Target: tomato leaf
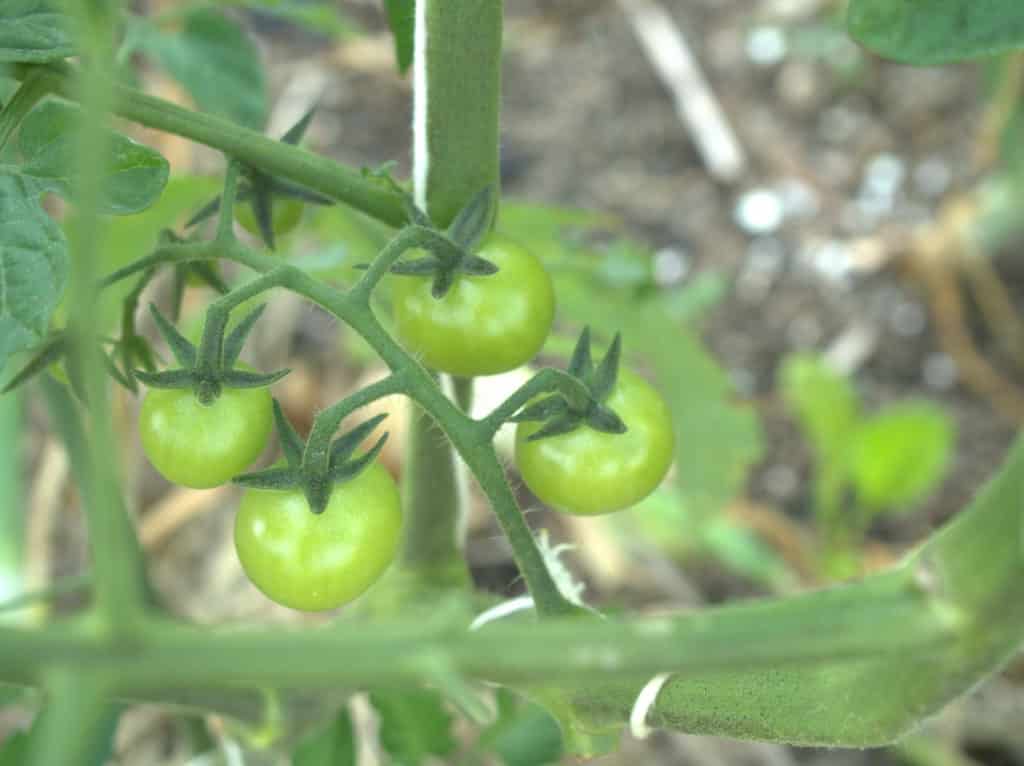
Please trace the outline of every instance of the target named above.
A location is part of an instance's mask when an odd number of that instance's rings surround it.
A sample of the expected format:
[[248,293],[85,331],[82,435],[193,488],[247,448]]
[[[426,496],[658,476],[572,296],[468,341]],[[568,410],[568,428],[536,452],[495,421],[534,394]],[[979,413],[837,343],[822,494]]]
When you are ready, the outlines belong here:
[[435,691],[421,688],[407,689],[392,691],[376,692],[371,695],[371,703],[378,712],[380,719],[379,737],[382,746],[397,766],[418,766],[431,756],[445,756],[454,751],[456,744],[451,731],[453,717],[445,710],[442,696]]
[[351,717],[347,710],[342,710],[329,724],[302,740],[292,755],[292,766],[355,766],[357,760],[356,739]]
[[851,0],[847,18],[848,29],[852,37],[879,55],[909,64],[932,65],[983,57],[1024,47],[1024,5],[1018,0]]
[[853,435],[850,453],[850,470],[859,501],[872,510],[909,508],[936,487],[944,475],[954,447],[955,430],[949,417],[936,405],[922,401],[904,403],[887,407],[866,421]]
[[40,206],[38,188],[22,176],[0,175],[0,268],[0,370],[12,354],[32,348],[45,339],[52,314],[58,304],[66,283],[69,263],[67,243],[59,228]]
[[388,22],[393,36],[397,67],[400,72],[405,73],[412,64],[414,49],[415,11],[415,0],[385,0]]
[[138,34],[138,49],[154,58],[183,86],[200,109],[229,119],[255,130],[261,130],[266,120],[268,97],[264,72],[257,47],[238,23],[216,10],[204,9],[187,14],[182,28],[172,33],[166,33],[155,27],[147,25]]
[[797,419],[801,429],[813,448],[820,463],[830,463],[839,459],[848,446],[850,434],[858,421],[860,406],[857,394],[848,379],[831,368],[818,356],[810,354],[793,354],[785,359],[779,369],[777,385],[787,406]]
[[62,59],[75,54],[71,38],[69,18],[53,9],[53,4],[44,0],[0,0],[0,63],[43,63]]
[[[21,172],[36,182],[41,189],[55,192],[68,199],[76,192],[72,172],[76,165],[74,157],[79,148],[77,136],[81,111],[76,107],[49,100],[32,111],[23,123],[19,140],[19,148],[24,158]],[[109,161],[103,181],[104,196],[100,203],[100,212],[119,215],[137,213],[153,204],[167,184],[170,165],[160,153],[113,131],[108,138]]]

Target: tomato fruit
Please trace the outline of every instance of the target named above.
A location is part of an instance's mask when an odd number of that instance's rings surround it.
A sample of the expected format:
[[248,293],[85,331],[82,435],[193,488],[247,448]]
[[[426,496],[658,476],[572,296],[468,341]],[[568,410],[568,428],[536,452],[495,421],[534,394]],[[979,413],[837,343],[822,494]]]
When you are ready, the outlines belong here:
[[674,441],[669,410],[660,394],[645,380],[626,370],[620,370],[616,384],[604,404],[616,413],[628,427],[623,434],[602,433],[584,424],[569,433],[528,441],[528,437],[543,426],[538,422],[521,422],[516,429],[516,462],[523,479],[534,494],[553,508],[575,514],[588,515],[607,513],[629,507],[644,498],[658,486],[665,476],[672,461]]
[[498,273],[482,276],[460,273],[446,294],[439,299],[432,296],[432,277],[397,275],[390,277],[396,333],[403,346],[430,368],[455,375],[472,376],[496,374],[518,367],[533,358],[540,350],[549,333],[554,315],[555,300],[551,280],[540,261],[529,251],[507,239],[492,234],[476,254],[498,266]]
[[[272,227],[275,237],[282,237],[293,231],[300,223],[304,210],[304,203],[300,200],[283,197],[278,197],[273,200],[272,209]],[[245,202],[240,202],[234,207],[235,220],[249,233],[257,237],[261,236],[260,229],[251,205]]]
[[226,389],[209,405],[202,404],[190,389],[152,389],[147,392],[140,409],[139,426],[143,449],[152,464],[169,481],[186,487],[207,488],[223,484],[249,466],[262,451],[269,437],[273,422],[271,393],[265,388]]
[[234,541],[240,562],[249,579],[269,598],[290,608],[307,611],[318,611],[335,608],[353,600],[364,592],[382,575],[396,555],[401,527],[400,499],[394,480],[380,463],[374,462],[353,478],[334,487],[327,507],[322,514],[313,514],[302,491],[297,489],[277,490],[249,489],[244,494],[235,520]]

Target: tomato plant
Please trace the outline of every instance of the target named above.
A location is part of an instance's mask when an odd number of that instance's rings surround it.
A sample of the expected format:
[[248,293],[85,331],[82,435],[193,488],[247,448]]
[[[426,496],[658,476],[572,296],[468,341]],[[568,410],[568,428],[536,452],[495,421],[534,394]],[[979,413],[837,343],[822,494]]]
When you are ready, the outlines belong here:
[[[390,762],[551,763],[566,748],[591,756],[629,728],[640,737],[654,724],[700,734],[861,748],[891,743],[1009,661],[1024,638],[1020,525],[1024,441],[964,514],[888,570],[822,593],[777,594],[760,602],[644,618],[602,613],[536,515],[529,526],[494,442],[504,425],[515,423],[515,460],[526,484],[553,508],[588,516],[631,506],[659,486],[673,462],[673,433],[687,434],[680,476],[716,471],[715,492],[659,493],[658,501],[738,561],[752,552],[721,518],[755,450],[743,449],[723,467],[705,453],[713,423],[735,443],[752,433],[699,411],[710,398],[730,411],[727,375],[704,354],[676,345],[697,304],[664,283],[683,279],[682,259],[643,248],[609,252],[603,268],[574,257],[597,240],[587,230],[569,246],[566,216],[525,232],[535,250],[493,232],[501,213],[500,120],[503,2],[386,2],[400,62],[415,62],[411,181],[395,180],[390,166],[350,167],[297,145],[315,116],[311,107],[279,140],[262,135],[270,113],[267,83],[242,13],[200,0],[147,17],[124,1],[0,0],[0,150],[0,359],[30,357],[9,388],[66,359],[75,396],[46,378],[25,397],[44,397],[48,421],[66,444],[75,492],[62,493],[86,521],[89,552],[78,580],[56,582],[0,605],[14,620],[0,626],[0,687],[27,710],[41,709],[28,736],[0,750],[0,760],[40,766],[106,762],[125,700],[189,707],[215,722],[225,758],[306,762],[355,762],[356,740],[370,735]],[[148,577],[152,537],[136,535],[117,442],[140,384],[147,386],[138,425],[144,450],[158,470],[176,484],[203,488],[231,481],[243,491],[216,493],[225,510],[238,499],[231,567],[271,599],[301,611],[331,610],[366,594],[365,609],[350,609],[326,625],[254,628],[195,624],[153,603],[163,594]],[[299,385],[282,391],[311,428],[303,440],[270,391],[289,371],[258,372],[238,364],[242,345],[261,313],[243,305],[286,290],[343,324],[381,361],[372,382],[323,407]],[[1024,46],[1019,1],[894,4],[885,0],[850,0],[851,27],[863,38],[921,63]],[[918,498],[946,463],[934,450],[919,477],[892,470],[893,459],[920,464],[917,448],[881,449],[895,427],[908,443],[950,435],[925,417],[890,411],[849,446],[847,427],[815,429],[835,455],[850,453],[861,496],[873,505]],[[589,323],[615,339],[596,365],[585,329],[565,371],[545,366],[478,415],[472,406],[474,378],[516,368],[536,358],[552,331],[556,296],[538,251],[557,274],[566,326]],[[223,186],[189,200],[186,224],[159,205],[172,166],[159,152],[120,132],[134,125],[183,137],[223,154]],[[301,218],[302,204],[338,205],[322,215],[373,219],[372,253],[358,253],[338,235],[324,251],[284,260],[267,251]],[[511,552],[501,593],[525,585],[522,598],[476,590],[465,551],[470,474]],[[403,398],[401,489],[376,460],[387,434],[365,449],[384,412],[337,436],[360,411],[390,405]],[[621,332],[647,341],[632,348],[671,386],[673,413],[649,383],[620,366]],[[17,525],[26,500],[20,451],[12,448],[0,466],[4,505]],[[142,92],[131,69],[139,60],[177,81],[195,109]],[[259,16],[318,25],[338,3],[260,3]],[[201,330],[189,339],[175,326],[189,302],[208,298]],[[21,402],[3,403],[1,441],[18,446]],[[379,727],[354,727],[347,711],[356,692],[376,710]],[[282,461],[244,474],[267,442],[273,420]],[[143,224],[127,239],[108,236],[123,218]],[[380,316],[382,281],[390,287],[393,324]],[[456,736],[456,720],[478,724],[481,736]],[[25,536],[3,516],[3,544]],[[66,606],[53,598],[70,590],[90,592]],[[186,291],[189,276],[199,276],[213,291]],[[557,356],[569,343],[562,333],[545,349]],[[1015,98],[1021,72],[997,90]],[[48,606],[19,623],[25,604]],[[235,220],[259,238],[236,239]],[[316,739],[286,754],[311,727]],[[531,695],[543,708],[521,705],[516,693]],[[157,366],[158,344],[175,362]],[[669,29],[670,15],[645,15]]]
[[432,293],[432,281],[428,277],[403,275],[390,277],[396,333],[404,346],[430,368],[461,376],[491,375],[509,370],[526,363],[538,353],[549,333],[554,316],[555,300],[551,281],[540,261],[522,246],[505,237],[493,234],[476,254],[498,267],[497,273],[482,275],[459,274],[444,296],[437,298]]
[[251,581],[271,599],[291,608],[312,611],[332,609],[355,599],[376,581],[394,559],[399,541],[401,518],[399,495],[393,479],[379,463],[373,462],[357,476],[333,490],[325,511],[313,514],[302,491],[247,489],[243,495],[234,526],[234,538],[239,560]]
[[139,428],[143,448],[147,457],[156,469],[171,482],[194,488],[209,488],[223,484],[249,466],[264,449],[272,428],[271,401],[270,393],[262,388],[224,390],[212,403],[205,404],[189,389],[153,389],[144,397],[139,417]]

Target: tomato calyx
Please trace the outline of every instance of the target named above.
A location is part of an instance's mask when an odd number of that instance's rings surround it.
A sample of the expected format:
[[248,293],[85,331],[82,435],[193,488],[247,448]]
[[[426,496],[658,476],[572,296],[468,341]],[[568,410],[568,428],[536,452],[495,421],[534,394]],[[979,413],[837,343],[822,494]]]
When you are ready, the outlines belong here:
[[510,422],[544,421],[544,425],[529,437],[529,442],[568,433],[585,426],[603,433],[618,434],[627,432],[626,425],[616,412],[605,403],[616,385],[621,357],[621,334],[617,333],[600,363],[594,364],[591,354],[591,340],[589,327],[585,327],[574,349],[567,372],[582,383],[586,394],[573,393],[568,389],[545,397],[529,405],[510,418]]
[[133,375],[151,388],[177,389],[191,388],[200,402],[209,404],[216,400],[224,388],[259,388],[269,386],[286,376],[290,371],[286,369],[266,374],[235,368],[246,339],[265,308],[265,304],[259,306],[247,315],[225,338],[222,334],[209,343],[204,341],[200,350],[177,330],[174,325],[151,303],[150,310],[159,331],[168,344],[180,367],[158,372],[135,370]]
[[389,269],[389,273],[402,276],[432,277],[431,296],[439,300],[447,294],[460,274],[475,276],[488,276],[496,274],[500,269],[496,264],[476,254],[478,246],[490,229],[496,212],[497,200],[495,186],[489,185],[474,195],[445,231],[437,227],[427,212],[417,206],[410,195],[388,175],[383,175],[394,190],[402,196],[411,228],[418,229],[421,235],[413,246],[428,251],[426,256],[395,263]]
[[[239,163],[242,176],[236,194],[236,203],[247,203],[250,207],[258,229],[260,237],[269,249],[274,250],[276,246],[274,226],[274,200],[291,200],[318,205],[333,205],[333,200],[292,182],[272,176],[252,166]],[[281,137],[281,142],[290,145],[297,145],[307,130],[315,112],[315,105]],[[218,197],[202,207],[185,225],[191,227],[217,214],[220,210],[222,197]]]
[[375,460],[388,438],[388,432],[383,433],[369,450],[357,456],[355,452],[387,415],[381,414],[364,422],[332,441],[323,438],[327,430],[315,428],[307,443],[303,441],[283,412],[278,402],[274,399],[273,406],[274,418],[286,464],[235,477],[234,482],[246,488],[283,490],[300,489],[305,495],[311,511],[315,514],[322,514],[327,507],[335,487],[353,479]]

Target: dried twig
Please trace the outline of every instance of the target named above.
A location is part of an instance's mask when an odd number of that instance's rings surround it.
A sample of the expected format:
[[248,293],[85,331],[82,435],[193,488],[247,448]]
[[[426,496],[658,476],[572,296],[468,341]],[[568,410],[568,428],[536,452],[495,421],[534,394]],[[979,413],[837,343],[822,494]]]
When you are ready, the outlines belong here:
[[682,33],[668,12],[654,0],[618,0],[655,71],[673,95],[677,111],[688,130],[711,175],[721,182],[735,182],[744,172],[746,160],[743,150],[712,90],[701,70]]

